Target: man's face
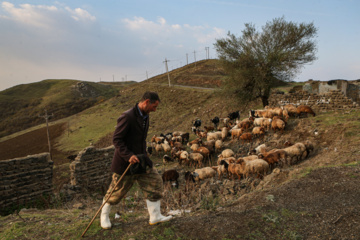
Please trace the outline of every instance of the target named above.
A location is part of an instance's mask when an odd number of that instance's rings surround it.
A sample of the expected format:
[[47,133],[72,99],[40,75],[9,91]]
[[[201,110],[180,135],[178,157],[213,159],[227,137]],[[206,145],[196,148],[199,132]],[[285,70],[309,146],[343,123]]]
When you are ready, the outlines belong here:
[[146,104],[144,110],[146,114],[149,114],[151,112],[155,112],[157,108],[158,104],[159,106],[159,101],[157,101],[154,103],[150,103],[150,100],[146,100]]

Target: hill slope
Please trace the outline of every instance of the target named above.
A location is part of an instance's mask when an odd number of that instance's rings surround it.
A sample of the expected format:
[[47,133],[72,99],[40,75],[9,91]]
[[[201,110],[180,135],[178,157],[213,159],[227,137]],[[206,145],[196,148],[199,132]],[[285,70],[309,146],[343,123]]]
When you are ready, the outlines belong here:
[[117,95],[117,89],[111,86],[89,82],[73,80],[45,80],[37,83],[19,85],[0,92],[0,137],[43,123],[45,119],[38,117],[45,114],[44,110],[47,109],[49,115],[53,114],[52,120],[60,119],[72,115],[96,104]]
[[[124,202],[112,208],[111,220],[114,225],[113,230],[101,230],[98,217],[86,235],[86,239],[273,239],[356,239],[360,232],[360,191],[358,187],[360,183],[359,151],[360,133],[359,110],[348,113],[340,112],[321,113],[314,117],[299,119],[291,119],[283,134],[269,132],[264,140],[271,147],[281,147],[285,140],[295,142],[309,140],[315,142],[315,149],[309,156],[296,164],[274,171],[261,181],[253,178],[240,180],[221,180],[213,179],[200,182],[190,192],[186,192],[182,173],[193,168],[180,167],[175,163],[163,167],[161,157],[152,156],[159,170],[177,168],[181,173],[180,189],[167,189],[162,203],[163,211],[176,210],[191,210],[167,223],[149,227],[143,197],[137,186],[133,188]],[[162,102],[156,112],[151,114],[151,127],[148,136],[177,130],[190,131],[191,121],[200,117],[206,127],[214,116],[224,117],[230,112],[242,110],[242,119],[247,115],[248,110],[234,101],[232,96],[219,96],[217,90],[185,88],[167,85],[167,74],[155,78],[122,88],[117,96],[98,104],[79,113],[50,123],[54,129],[61,129],[60,134],[54,135],[53,146],[58,152],[54,153],[54,186],[62,186],[69,178],[69,165],[65,154],[73,154],[92,143],[96,146],[108,146],[117,118],[121,112],[133,106],[145,90],[159,91]],[[62,202],[61,195],[55,195],[55,199],[44,199],[39,204],[38,209],[23,210],[19,213],[0,218],[0,234],[3,239],[45,239],[49,238],[68,239],[78,239],[100,205],[103,194],[99,193],[77,195],[69,202]],[[259,144],[261,140],[255,140],[250,144],[245,144],[235,141],[227,145],[243,155],[251,148]],[[35,132],[20,136],[12,143],[23,142],[25,137],[34,137]],[[116,212],[120,212],[121,216],[118,220],[113,217]],[[45,131],[35,133],[46,135]],[[41,146],[48,143],[39,141]],[[26,146],[16,148],[26,150]],[[255,108],[261,106],[253,103]],[[319,134],[314,134],[315,128]],[[61,189],[56,187],[56,192]]]

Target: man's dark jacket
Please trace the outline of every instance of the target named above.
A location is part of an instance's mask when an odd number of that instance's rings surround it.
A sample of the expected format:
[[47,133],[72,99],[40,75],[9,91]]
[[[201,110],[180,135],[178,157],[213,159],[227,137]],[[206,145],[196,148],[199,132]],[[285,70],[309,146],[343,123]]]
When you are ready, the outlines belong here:
[[[111,168],[112,172],[114,172],[121,175],[125,171],[129,164],[129,160],[132,155],[146,154],[146,142],[147,134],[149,126],[149,116],[145,120],[145,128],[144,125],[144,118],[140,115],[139,110],[136,103],[135,107],[134,107],[126,111],[118,118],[117,122],[117,126],[113,136],[113,143],[115,147],[115,150]],[[147,165],[152,167],[152,161],[148,158],[146,158]],[[130,175],[129,171],[126,175]]]

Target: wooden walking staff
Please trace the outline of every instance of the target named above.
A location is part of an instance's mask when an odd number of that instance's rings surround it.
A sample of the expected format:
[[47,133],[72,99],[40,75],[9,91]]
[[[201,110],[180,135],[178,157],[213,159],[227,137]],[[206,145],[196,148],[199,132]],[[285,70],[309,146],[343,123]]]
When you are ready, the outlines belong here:
[[108,200],[111,196],[113,192],[117,186],[123,178],[129,169],[132,164],[131,162],[129,165],[115,185],[110,193],[101,206],[98,210],[94,217],[93,217],[91,221],[81,236],[82,237],[83,237],[95,219],[96,218],[103,207],[107,202]]

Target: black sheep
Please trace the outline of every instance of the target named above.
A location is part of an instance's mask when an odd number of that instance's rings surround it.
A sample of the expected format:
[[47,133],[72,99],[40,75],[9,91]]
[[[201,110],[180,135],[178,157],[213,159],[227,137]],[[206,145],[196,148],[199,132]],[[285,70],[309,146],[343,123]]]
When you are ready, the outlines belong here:
[[168,170],[163,173],[162,176],[163,182],[167,182],[168,181],[170,182],[175,181],[175,187],[178,188],[179,186],[178,180],[179,176],[179,173],[174,169],[170,170]]
[[214,124],[215,128],[216,129],[220,121],[219,117],[215,116],[217,117],[215,117],[212,119],[211,120],[212,123]]
[[230,118],[230,120],[238,119],[239,120],[240,119],[240,115],[239,111],[236,111],[228,114],[228,118]]

